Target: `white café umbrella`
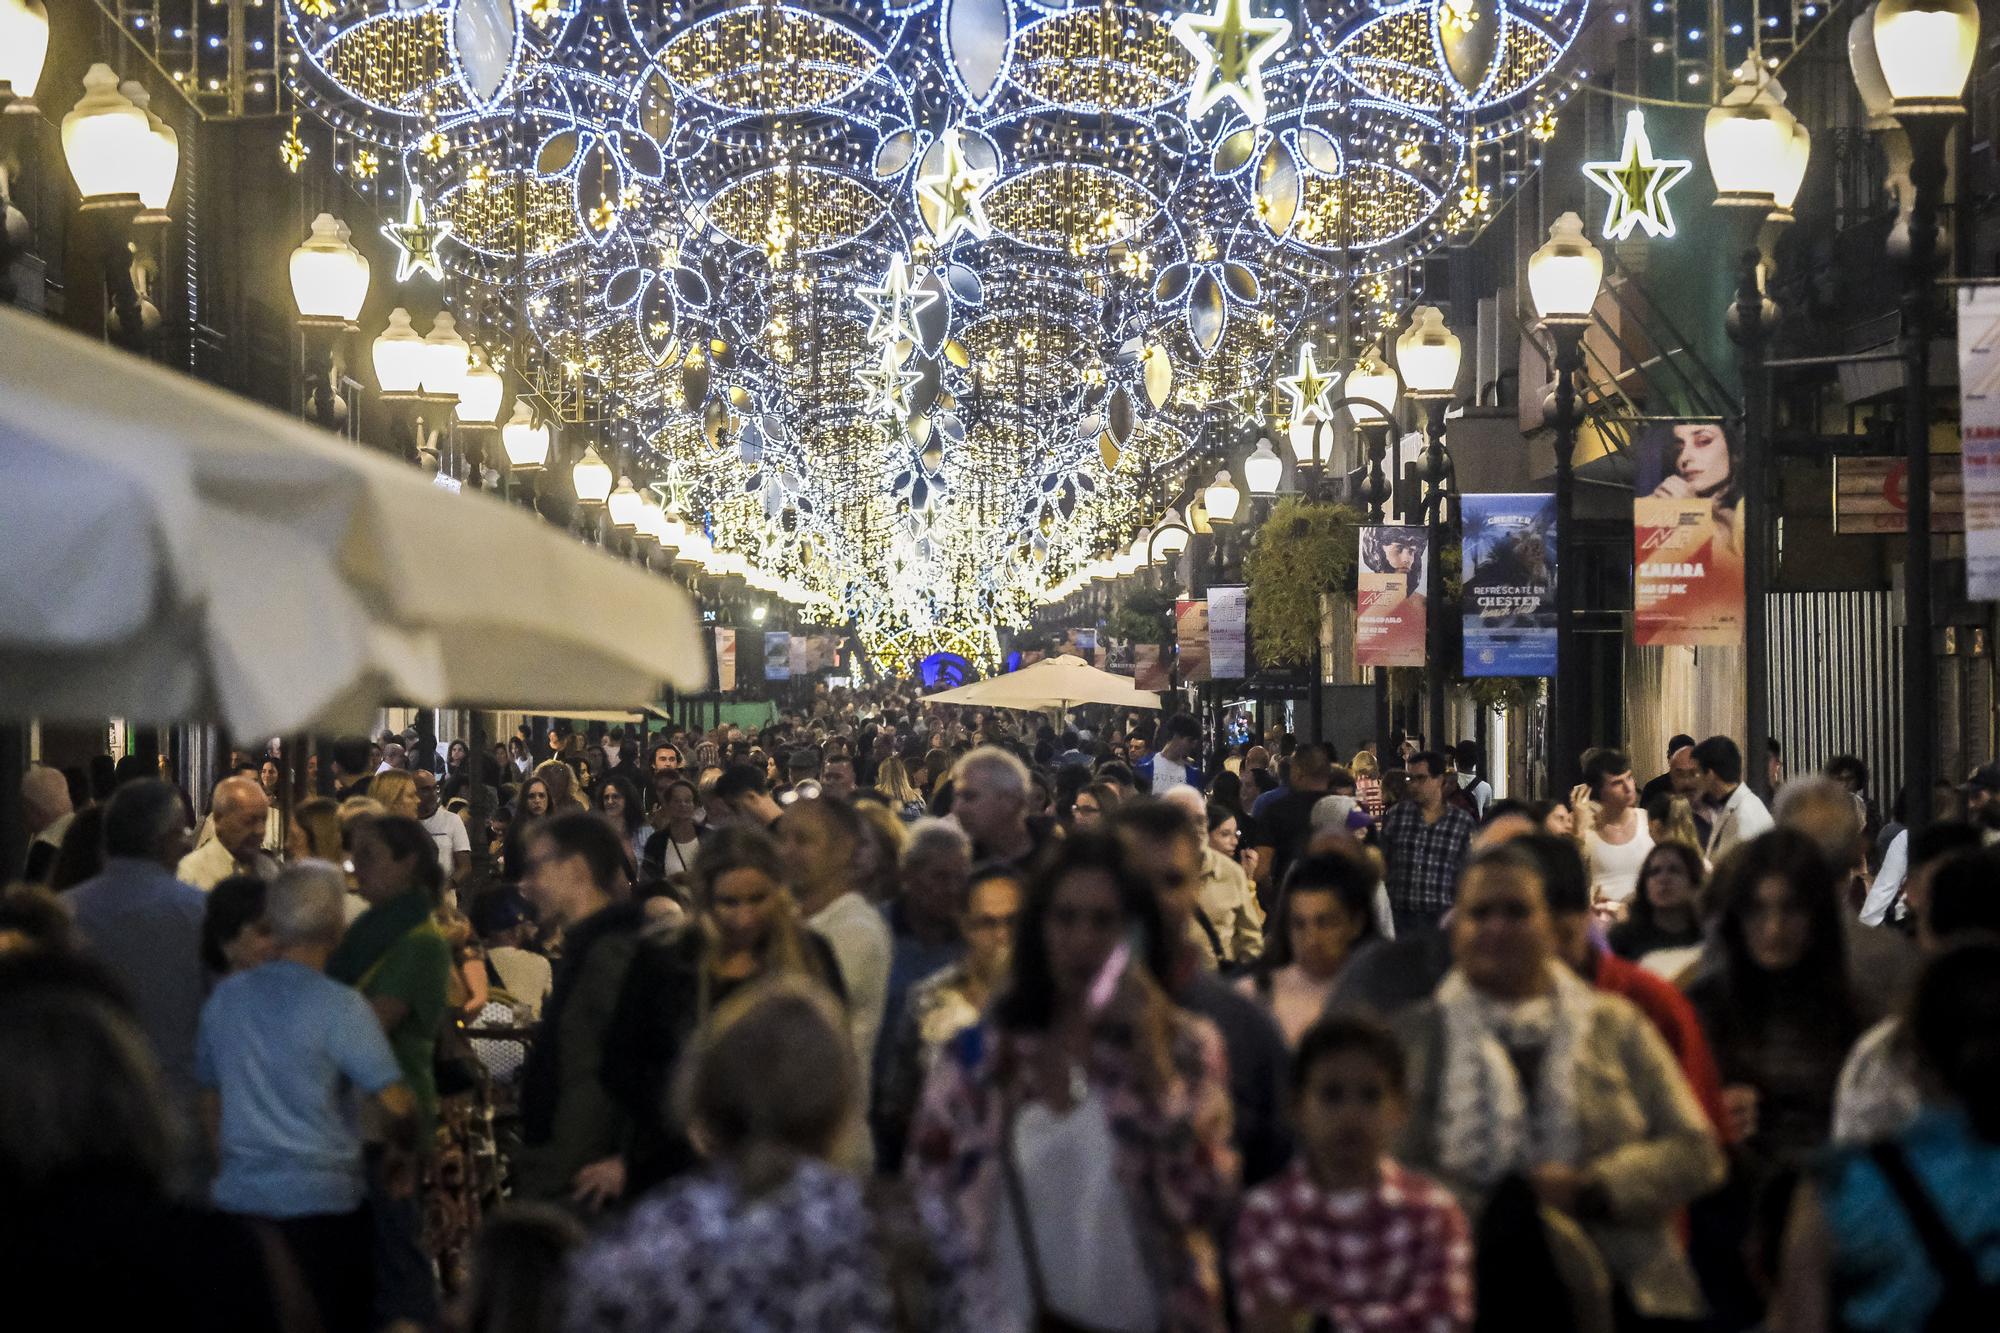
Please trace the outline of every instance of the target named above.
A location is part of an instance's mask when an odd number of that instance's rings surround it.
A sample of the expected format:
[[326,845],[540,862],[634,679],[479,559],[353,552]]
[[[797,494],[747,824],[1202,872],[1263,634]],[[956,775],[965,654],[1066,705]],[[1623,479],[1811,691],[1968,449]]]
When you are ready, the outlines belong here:
[[1100,704],[1156,710],[1162,707],[1157,693],[1137,689],[1130,678],[1103,671],[1075,656],[1065,655],[1043,660],[1018,670],[925,697],[925,702],[969,704],[1030,710],[1086,704]]
[[448,494],[417,469],[210,386],[11,310],[0,313],[0,521],[9,569],[0,583],[0,717],[61,719],[218,720],[239,736],[366,729],[380,704],[499,707],[560,699],[572,707],[613,708],[656,697],[662,680],[680,689],[704,689],[708,672],[697,617],[687,596],[665,580],[593,549],[495,497]]

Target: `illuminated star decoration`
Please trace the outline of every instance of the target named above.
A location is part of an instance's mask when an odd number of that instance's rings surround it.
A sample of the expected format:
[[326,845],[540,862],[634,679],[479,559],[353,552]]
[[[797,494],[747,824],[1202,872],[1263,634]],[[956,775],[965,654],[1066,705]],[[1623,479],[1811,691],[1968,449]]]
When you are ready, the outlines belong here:
[[1235,101],[1254,124],[1262,124],[1267,111],[1262,66],[1290,38],[1292,22],[1279,17],[1257,18],[1248,14],[1248,0],[1218,0],[1214,14],[1183,13],[1172,20],[1171,31],[1195,58],[1196,68],[1189,94],[1188,115],[1192,121],[1202,117],[1226,97]]
[[998,178],[996,168],[974,166],[965,155],[960,129],[948,128],[940,136],[941,160],[935,173],[919,176],[916,183],[918,200],[937,246],[944,247],[961,233],[979,241],[985,239],[992,230],[982,199]]
[[412,189],[405,220],[400,223],[392,222],[384,224],[381,230],[397,249],[398,261],[395,282],[402,283],[419,271],[427,272],[435,280],[441,282],[445,278],[437,247],[451,231],[448,221],[429,221],[420,191]]
[[1673,237],[1676,228],[1666,195],[1668,190],[1690,172],[1693,164],[1687,160],[1655,159],[1640,109],[1629,111],[1619,161],[1584,163],[1582,169],[1588,179],[1607,192],[1610,200],[1603,229],[1605,240],[1624,240],[1637,227],[1643,227],[1649,237]]
[[903,358],[899,357],[894,342],[884,346],[877,363],[858,372],[856,378],[870,394],[862,411],[871,416],[905,417],[908,394],[922,379],[921,372],[903,369]]
[[872,314],[866,339],[872,344],[893,344],[899,341],[920,342],[914,322],[915,315],[935,302],[938,294],[930,289],[911,286],[906,258],[893,256],[880,285],[859,287],[856,292]]
[[1291,415],[1294,423],[1328,422],[1333,417],[1332,392],[1343,377],[1342,371],[1323,372],[1317,367],[1314,349],[1309,342],[1300,349],[1296,375],[1280,378],[1278,384],[1291,400]]

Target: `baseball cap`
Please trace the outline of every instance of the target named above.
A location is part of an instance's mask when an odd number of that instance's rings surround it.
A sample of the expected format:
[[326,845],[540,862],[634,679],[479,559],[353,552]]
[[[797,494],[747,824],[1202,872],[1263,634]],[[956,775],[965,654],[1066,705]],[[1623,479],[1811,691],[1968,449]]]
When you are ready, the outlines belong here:
[[1978,788],[1991,791],[2000,791],[2000,762],[1991,762],[1974,769],[1964,786],[1968,788]]

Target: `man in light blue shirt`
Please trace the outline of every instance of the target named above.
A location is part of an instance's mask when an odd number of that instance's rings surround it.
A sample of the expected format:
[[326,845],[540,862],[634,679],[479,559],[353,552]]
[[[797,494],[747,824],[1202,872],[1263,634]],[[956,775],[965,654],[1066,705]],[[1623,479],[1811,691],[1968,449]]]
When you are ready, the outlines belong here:
[[144,1036],[161,1066],[165,1085],[186,1149],[184,1188],[197,1194],[207,1171],[199,1158],[195,1119],[194,1047],[206,987],[199,946],[206,898],[201,891],[177,879],[173,870],[191,845],[189,821],[178,791],[162,780],[144,779],[121,785],[106,807],[103,831],[106,858],[103,871],[62,895],[89,952],[105,964],[130,996]]
[[373,1097],[391,1124],[390,1142],[414,1150],[416,1105],[374,1012],[358,992],[322,975],[344,925],[344,876],[329,863],[308,861],[285,870],[272,885],[266,907],[277,954],[273,961],[221,981],[202,1010],[195,1059],[205,1121],[221,1160],[211,1199],[221,1210],[271,1221],[291,1246],[329,1328],[365,1327],[372,1307],[372,1231],[364,1205],[367,1183],[355,1090]]

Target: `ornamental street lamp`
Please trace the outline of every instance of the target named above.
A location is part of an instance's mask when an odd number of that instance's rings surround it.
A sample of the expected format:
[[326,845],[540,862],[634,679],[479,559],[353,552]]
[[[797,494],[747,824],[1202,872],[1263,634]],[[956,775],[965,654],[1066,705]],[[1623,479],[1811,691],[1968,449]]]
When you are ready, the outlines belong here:
[[1891,110],[1909,139],[1912,196],[1909,204],[1900,347],[1905,368],[1900,424],[1905,455],[1906,522],[1904,695],[1904,773],[1910,822],[1917,826],[1931,818],[1936,755],[1935,654],[1931,578],[1930,358],[1940,198],[1947,179],[1945,146],[1964,113],[1963,92],[1977,48],[1980,23],[1975,0],[1876,0],[1870,43],[1850,43],[1850,59],[1864,96],[1878,75],[1891,97]]
[[46,61],[49,43],[49,17],[42,0],[0,0],[0,107],[4,107],[4,114],[31,116],[38,111],[33,99]]
[[[1770,258],[1766,250],[1767,224],[1787,224],[1809,158],[1810,134],[1785,107],[1785,90],[1752,58],[1736,71],[1733,87],[1707,115],[1703,138],[1720,208],[1733,217],[1739,252],[1737,292],[1727,316],[1728,334],[1737,347],[1744,406],[1740,444],[1742,477],[1741,528],[1744,536],[1746,732],[1750,754],[1761,757],[1768,749],[1770,705],[1766,629],[1766,599],[1772,563],[1768,465],[1769,378],[1762,362],[1779,311],[1765,294]],[[1763,765],[1753,764],[1753,786],[1768,796]]]
[[1217,472],[1215,480],[1203,489],[1202,498],[1208,522],[1212,525],[1229,525],[1234,523],[1241,500],[1241,494],[1225,469]]
[[289,260],[289,277],[304,343],[305,389],[311,418],[323,427],[336,430],[347,409],[335,390],[339,380],[335,357],[345,338],[357,330],[356,320],[368,292],[370,264],[351,243],[349,228],[338,219],[323,211],[314,220],[309,237],[294,250]]
[[1528,286],[1538,317],[1555,344],[1555,393],[1549,423],[1554,431],[1557,520],[1557,665],[1549,711],[1551,738],[1548,763],[1551,788],[1563,792],[1573,785],[1579,770],[1577,688],[1579,676],[1574,627],[1577,575],[1574,559],[1574,455],[1579,425],[1575,378],[1584,366],[1582,347],[1602,281],[1603,257],[1585,235],[1580,216],[1567,211],[1550,226],[1549,239],[1528,260]]
[[1444,745],[1446,725],[1446,648],[1442,554],[1446,531],[1444,506],[1449,489],[1451,467],[1446,448],[1446,412],[1455,396],[1462,354],[1461,339],[1445,325],[1441,310],[1427,304],[1414,309],[1411,326],[1397,341],[1398,360],[1410,397],[1424,408],[1426,441],[1422,469],[1426,485],[1423,502],[1428,542],[1426,566],[1427,636],[1427,732],[1435,745]]
[[[84,95],[63,119],[61,137],[65,158],[83,201],[76,236],[74,277],[79,294],[93,290],[97,293],[86,330],[101,337],[106,330],[103,311],[108,303],[113,309],[119,344],[137,350],[143,336],[143,313],[132,277],[127,237],[142,207],[141,190],[156,187],[162,146],[146,113],[121,92],[116,74],[106,64],[96,63],[83,76]],[[79,313],[91,306],[79,301]]]

